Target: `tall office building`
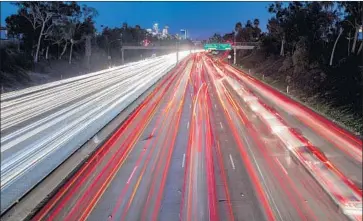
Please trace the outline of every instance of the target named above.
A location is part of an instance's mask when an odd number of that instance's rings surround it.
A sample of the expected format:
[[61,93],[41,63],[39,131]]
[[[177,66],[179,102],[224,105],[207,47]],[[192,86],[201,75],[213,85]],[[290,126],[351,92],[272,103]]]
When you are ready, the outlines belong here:
[[159,32],[159,30],[158,23],[154,23],[153,27],[153,31],[156,36]]
[[167,26],[166,25],[162,31],[162,35],[163,37],[167,37],[168,35],[168,31],[169,27]]
[[181,38],[185,40],[187,39],[187,35],[188,31],[186,29],[182,29],[180,30],[181,36]]

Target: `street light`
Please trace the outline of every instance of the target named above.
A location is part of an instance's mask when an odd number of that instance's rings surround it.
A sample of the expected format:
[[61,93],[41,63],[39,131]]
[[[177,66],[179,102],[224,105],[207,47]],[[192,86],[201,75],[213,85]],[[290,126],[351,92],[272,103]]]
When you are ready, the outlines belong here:
[[108,43],[107,50],[108,48],[108,56],[109,66],[111,66],[111,60],[110,51],[110,47],[111,43],[118,41],[121,41],[121,39],[117,39],[115,40],[114,40]]
[[118,41],[121,41],[121,39],[117,39],[115,40],[114,40],[108,43],[108,55],[110,58],[110,52],[109,48],[111,43]]

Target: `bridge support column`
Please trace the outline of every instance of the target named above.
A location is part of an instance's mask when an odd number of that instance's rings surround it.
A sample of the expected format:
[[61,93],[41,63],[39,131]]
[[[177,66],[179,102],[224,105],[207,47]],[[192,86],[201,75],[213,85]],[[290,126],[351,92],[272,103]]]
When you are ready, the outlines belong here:
[[236,48],[234,48],[234,65],[236,65],[236,56],[237,58]]

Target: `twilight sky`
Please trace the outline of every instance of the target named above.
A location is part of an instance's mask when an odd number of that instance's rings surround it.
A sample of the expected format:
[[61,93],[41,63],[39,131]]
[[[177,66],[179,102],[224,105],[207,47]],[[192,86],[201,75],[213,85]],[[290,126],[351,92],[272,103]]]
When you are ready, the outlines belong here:
[[[177,33],[181,29],[188,29],[190,36],[194,39],[205,39],[216,33],[222,34],[232,31],[236,22],[241,21],[244,25],[248,19],[260,18],[260,27],[265,32],[267,21],[271,16],[267,11],[267,6],[272,2],[104,2],[100,1],[98,2],[79,2],[80,5],[84,4],[96,8],[100,15],[96,19],[96,27],[101,30],[100,26],[102,25],[111,27],[120,26],[123,22],[127,22],[131,26],[138,24],[143,28],[151,28],[154,22],[158,22],[160,29],[166,25],[169,25],[169,32],[173,34]],[[9,15],[15,13],[17,9],[8,2],[1,2],[1,26],[5,26],[5,18]]]

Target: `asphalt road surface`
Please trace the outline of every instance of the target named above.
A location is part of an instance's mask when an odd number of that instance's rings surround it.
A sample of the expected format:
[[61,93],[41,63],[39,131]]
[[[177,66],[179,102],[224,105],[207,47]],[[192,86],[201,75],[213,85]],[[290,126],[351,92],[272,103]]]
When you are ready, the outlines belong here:
[[[238,87],[242,85],[240,81],[229,76],[218,68],[216,63],[202,53],[195,53],[183,60],[156,88],[119,128],[112,137],[97,150],[80,169],[49,201],[33,218],[33,220],[96,220],[136,220],[185,220],[189,221],[220,220],[283,220],[347,220],[346,216],[340,212],[337,206],[326,192],[306,169],[292,158],[280,137],[276,136],[256,113],[240,95]],[[323,139],[319,134],[313,140]],[[347,161],[355,161],[347,156]]]
[[[1,214],[17,201],[87,141],[102,128],[106,125],[148,88],[155,83],[176,65],[176,55],[172,54],[132,63],[123,66],[60,81],[34,87],[1,95],[1,193],[2,197]],[[180,53],[180,59],[187,55]]]

